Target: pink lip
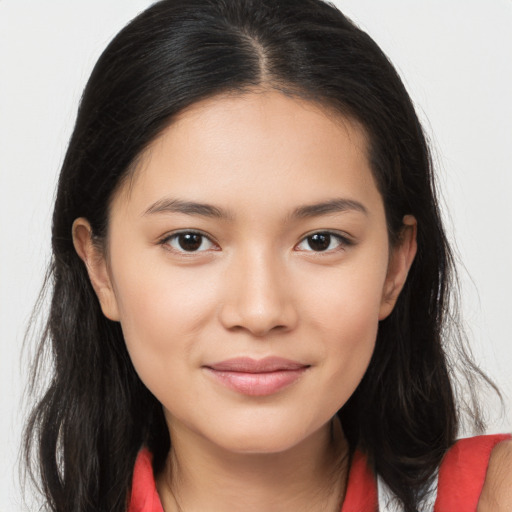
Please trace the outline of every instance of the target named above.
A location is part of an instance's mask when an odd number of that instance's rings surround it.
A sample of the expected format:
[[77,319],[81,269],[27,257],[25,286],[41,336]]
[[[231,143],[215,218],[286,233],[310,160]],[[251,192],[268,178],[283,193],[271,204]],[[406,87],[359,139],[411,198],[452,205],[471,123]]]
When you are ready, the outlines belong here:
[[216,379],[228,387],[242,394],[253,396],[266,396],[275,393],[297,381],[310,366],[299,362],[277,357],[269,357],[258,360],[243,357],[231,359],[208,365],[204,367]]

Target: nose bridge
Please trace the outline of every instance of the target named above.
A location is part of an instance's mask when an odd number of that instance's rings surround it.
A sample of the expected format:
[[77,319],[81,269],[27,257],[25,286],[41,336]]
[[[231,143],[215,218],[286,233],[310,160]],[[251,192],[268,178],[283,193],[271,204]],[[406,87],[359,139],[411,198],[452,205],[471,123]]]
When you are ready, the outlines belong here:
[[271,248],[257,247],[250,247],[234,257],[227,272],[225,301],[222,305],[221,314],[221,320],[225,327],[232,329],[244,329],[250,331],[253,335],[262,336],[275,329],[286,330],[292,328],[296,321],[296,316],[289,291],[286,287],[286,273],[285,264]]

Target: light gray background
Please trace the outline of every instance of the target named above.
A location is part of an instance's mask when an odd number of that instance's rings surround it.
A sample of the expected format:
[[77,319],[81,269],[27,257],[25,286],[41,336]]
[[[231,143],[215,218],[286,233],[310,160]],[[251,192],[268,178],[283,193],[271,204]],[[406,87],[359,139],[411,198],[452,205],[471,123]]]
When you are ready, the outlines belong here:
[[[494,419],[489,431],[511,430],[512,419],[512,341],[510,330],[512,307],[512,0],[432,0],[413,2],[409,0],[340,0],[335,3],[374,37],[398,68],[432,139],[444,201],[447,225],[466,269],[461,267],[464,312],[474,353],[481,366],[495,378],[506,397],[507,414],[498,418],[496,405],[490,407]],[[106,44],[129,19],[153,2],[146,0],[0,0],[0,423],[0,512],[22,511],[16,465],[22,419],[26,414],[20,402],[27,373],[27,361],[19,358],[24,330],[42,280],[43,272],[49,257],[50,219],[55,182],[72,127],[79,97],[93,64]]]

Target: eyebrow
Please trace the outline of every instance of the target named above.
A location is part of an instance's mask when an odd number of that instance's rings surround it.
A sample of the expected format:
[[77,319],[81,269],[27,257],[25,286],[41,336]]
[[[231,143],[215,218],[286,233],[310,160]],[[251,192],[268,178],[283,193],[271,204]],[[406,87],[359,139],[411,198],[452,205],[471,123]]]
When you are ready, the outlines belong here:
[[176,199],[164,198],[153,203],[144,213],[144,215],[159,213],[179,213],[189,215],[193,215],[216,218],[223,219],[232,219],[235,217],[229,212],[219,207],[204,203],[201,203]]
[[[200,216],[228,220],[232,220],[236,217],[227,210],[210,204],[169,198],[165,198],[155,202],[145,211],[143,215],[162,213],[179,213],[194,216]],[[288,220],[309,218],[348,211],[356,211],[367,215],[368,211],[362,203],[354,200],[342,198],[336,198],[309,205],[304,205],[295,209],[288,218]]]
[[302,206],[294,210],[291,216],[293,218],[307,218],[348,211],[357,211],[367,215],[368,211],[362,203],[354,200],[342,198],[333,199],[318,203]]

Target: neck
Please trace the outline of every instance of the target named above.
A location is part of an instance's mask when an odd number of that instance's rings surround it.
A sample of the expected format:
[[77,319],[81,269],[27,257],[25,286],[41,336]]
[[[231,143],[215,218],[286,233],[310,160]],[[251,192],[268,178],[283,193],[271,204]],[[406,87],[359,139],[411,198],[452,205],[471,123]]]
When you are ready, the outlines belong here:
[[181,432],[172,432],[173,445],[164,472],[157,477],[157,487],[165,512],[223,512],[227,510],[234,512],[292,512],[339,512],[345,491],[348,469],[348,446],[338,421],[323,427],[297,446],[280,453],[246,454],[227,452],[217,446],[213,446],[203,438],[189,432],[185,435]]

